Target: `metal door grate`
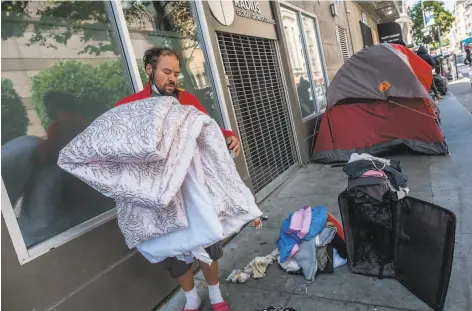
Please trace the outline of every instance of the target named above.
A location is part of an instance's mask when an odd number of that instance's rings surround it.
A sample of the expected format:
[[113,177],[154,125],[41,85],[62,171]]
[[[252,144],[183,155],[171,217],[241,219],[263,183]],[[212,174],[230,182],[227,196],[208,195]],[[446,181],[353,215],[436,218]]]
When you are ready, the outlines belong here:
[[297,163],[297,155],[291,123],[277,54],[275,41],[268,39],[218,32],[217,35],[226,75],[228,79],[230,91],[250,176],[256,194],[258,193]]

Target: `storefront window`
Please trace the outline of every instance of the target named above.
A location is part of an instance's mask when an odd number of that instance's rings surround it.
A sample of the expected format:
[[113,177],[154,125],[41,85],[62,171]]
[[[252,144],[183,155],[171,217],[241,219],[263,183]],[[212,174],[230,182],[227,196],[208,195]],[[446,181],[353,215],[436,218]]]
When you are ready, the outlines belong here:
[[[167,46],[180,53],[181,59],[181,76],[178,86],[196,96],[209,113],[219,124],[223,125],[221,112],[215,96],[215,92],[209,79],[210,75],[201,41],[198,34],[194,16],[189,1],[122,1],[123,10],[134,50],[139,66],[143,68],[142,56],[147,49],[154,46]],[[146,75],[142,74],[143,84],[148,82]]]
[[312,72],[312,76],[315,87],[316,93],[316,101],[318,105],[320,110],[326,107],[327,102],[326,97],[326,82],[324,77],[324,73],[322,63],[321,50],[319,44],[317,33],[317,26],[314,18],[309,17],[303,15],[302,17],[305,35],[306,42],[307,52],[310,62]]
[[303,118],[310,116],[316,111],[316,104],[311,80],[309,75],[308,64],[304,51],[302,34],[299,26],[298,13],[282,7],[281,12],[283,23],[284,31],[289,51],[292,67],[293,74],[295,81]]
[[10,1],[1,3],[2,51],[1,85],[2,91],[1,155],[2,177],[27,249],[113,208],[115,203],[94,190],[84,183],[61,170],[56,164],[60,150],[82,131],[98,116],[112,107],[121,98],[133,92],[120,50],[117,38],[107,14],[109,3],[94,1]]

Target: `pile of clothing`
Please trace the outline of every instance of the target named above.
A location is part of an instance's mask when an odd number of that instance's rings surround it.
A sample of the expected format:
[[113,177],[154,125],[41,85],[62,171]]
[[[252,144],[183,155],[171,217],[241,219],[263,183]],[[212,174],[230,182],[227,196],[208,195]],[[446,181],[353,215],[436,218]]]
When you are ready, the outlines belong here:
[[277,307],[271,306],[260,310],[255,310],[258,311],[298,311],[290,307]]
[[280,232],[278,243],[280,254],[278,261],[280,266],[287,272],[298,274],[302,273],[308,283],[314,282],[317,272],[332,273],[334,269],[347,263],[347,254],[342,227],[338,221],[332,215],[327,213],[325,207],[320,206],[313,208],[309,206],[305,206],[298,211],[290,214],[288,218],[283,221]]
[[60,152],[58,164],[65,171],[77,177],[102,194],[116,201],[118,224],[129,248],[136,247],[150,262],[157,263],[168,257],[174,257],[187,262],[195,257],[209,265],[212,261],[205,248],[236,233],[247,223],[263,215],[255,203],[253,195],[240,178],[221,131],[215,121],[192,106],[182,105],[173,97],[153,97],[109,110],[98,118]]
[[375,202],[382,202],[385,194],[395,194],[397,199],[401,199],[408,195],[409,190],[407,177],[402,174],[399,161],[380,158],[372,156],[368,154],[361,154],[353,153],[348,162],[342,170],[349,176],[347,191],[355,192],[357,197],[366,197]]

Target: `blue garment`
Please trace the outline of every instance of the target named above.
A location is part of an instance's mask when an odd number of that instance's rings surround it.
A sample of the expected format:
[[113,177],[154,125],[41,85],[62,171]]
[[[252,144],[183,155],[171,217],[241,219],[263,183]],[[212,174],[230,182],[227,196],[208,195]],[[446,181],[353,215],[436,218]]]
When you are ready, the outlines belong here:
[[[287,261],[294,246],[300,244],[302,240],[298,237],[297,232],[290,233],[290,228],[291,218],[294,213],[290,213],[288,218],[285,219],[282,223],[278,242],[278,246],[280,253],[280,261],[283,262]],[[327,221],[328,216],[325,207],[319,206],[312,209],[312,217],[310,227],[307,235],[303,239],[305,242],[314,238],[325,228]]]

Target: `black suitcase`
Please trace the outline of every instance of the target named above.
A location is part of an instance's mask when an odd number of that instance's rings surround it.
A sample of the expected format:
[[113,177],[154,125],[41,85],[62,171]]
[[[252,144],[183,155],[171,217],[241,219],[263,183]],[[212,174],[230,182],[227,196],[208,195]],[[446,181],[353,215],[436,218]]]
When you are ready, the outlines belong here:
[[398,200],[391,195],[385,195],[382,203],[372,203],[359,198],[352,192],[346,190],[338,196],[338,201],[345,235],[345,239],[348,255],[348,264],[351,272],[370,276],[395,278],[419,298],[435,310],[443,310],[447,293],[452,267],[455,240],[456,220],[454,213],[431,203],[407,196],[403,200]]

